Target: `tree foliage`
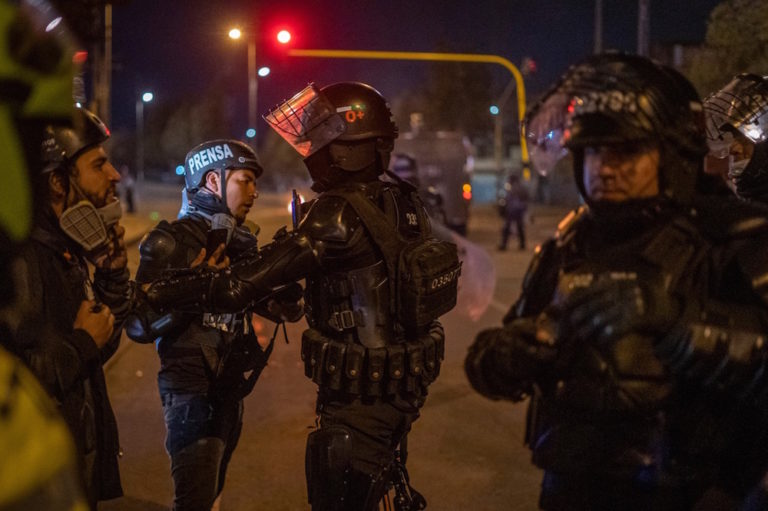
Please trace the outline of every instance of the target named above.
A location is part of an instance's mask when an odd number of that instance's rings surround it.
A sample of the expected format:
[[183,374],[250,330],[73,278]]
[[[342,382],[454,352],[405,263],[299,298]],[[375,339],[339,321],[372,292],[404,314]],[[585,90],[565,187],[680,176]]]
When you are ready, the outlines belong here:
[[707,28],[706,41],[702,52],[695,57],[688,74],[702,95],[706,95],[721,88],[735,75],[742,72],[753,72],[762,75],[768,73],[768,0],[725,0],[716,7],[710,15]]

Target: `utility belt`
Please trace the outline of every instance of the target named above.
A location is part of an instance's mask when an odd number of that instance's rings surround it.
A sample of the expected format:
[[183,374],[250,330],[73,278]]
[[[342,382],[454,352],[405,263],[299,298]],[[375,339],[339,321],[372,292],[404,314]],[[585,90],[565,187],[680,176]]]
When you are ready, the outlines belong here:
[[320,331],[311,328],[303,332],[301,355],[305,368],[305,375],[320,386],[354,395],[367,396],[387,396],[424,389],[437,378],[444,355],[444,337],[441,330],[428,332],[415,340],[378,348],[367,348],[363,345],[338,341],[325,337]]

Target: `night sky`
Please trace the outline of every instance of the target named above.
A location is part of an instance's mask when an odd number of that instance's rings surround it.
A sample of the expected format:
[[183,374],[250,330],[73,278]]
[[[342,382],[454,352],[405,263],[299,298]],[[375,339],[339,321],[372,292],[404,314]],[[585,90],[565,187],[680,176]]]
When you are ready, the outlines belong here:
[[[134,127],[134,101],[141,90],[153,90],[157,103],[171,97],[204,91],[209,82],[225,77],[236,107],[238,125],[246,126],[247,98],[247,60],[245,43],[230,40],[226,35],[230,25],[247,25],[249,21],[259,19],[258,66],[269,65],[273,73],[259,81],[258,110],[259,115],[312,81],[321,86],[338,81],[358,80],[370,83],[390,99],[419,85],[427,76],[428,63],[295,58],[281,55],[273,38],[279,27],[289,28],[294,34],[293,47],[340,49],[466,52],[502,55],[519,66],[524,56],[535,59],[539,71],[525,84],[532,95],[546,87],[570,64],[593,51],[593,0],[456,0],[336,0],[332,1],[158,0],[134,0],[127,5],[114,7],[114,58],[112,122],[114,129]],[[700,41],[704,39],[707,17],[719,0],[651,0],[651,43]],[[604,47],[632,51],[636,50],[637,0],[603,0]],[[510,77],[508,71],[493,65],[499,94]]]

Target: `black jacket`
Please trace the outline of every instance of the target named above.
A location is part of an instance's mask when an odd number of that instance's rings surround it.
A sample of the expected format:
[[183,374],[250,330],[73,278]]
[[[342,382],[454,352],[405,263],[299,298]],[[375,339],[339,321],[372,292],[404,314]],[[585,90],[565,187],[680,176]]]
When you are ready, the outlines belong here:
[[[126,328],[128,336],[139,342],[157,341],[161,364],[158,380],[160,393],[182,393],[211,394],[242,397],[250,391],[258,374],[265,365],[271,349],[264,352],[259,348],[256,336],[250,324],[251,312],[240,312],[233,314],[208,314],[176,312],[166,318],[158,316],[147,310],[134,310]],[[186,269],[204,247],[211,223],[203,214],[191,213],[172,223],[162,221],[142,241],[140,248],[141,261],[135,278],[139,284],[149,283],[161,277],[165,272]],[[257,248],[256,237],[243,229],[237,227],[227,247],[227,254],[232,261]],[[241,368],[256,369],[248,384],[243,381]],[[150,324],[163,326],[153,329]]]
[[[90,285],[88,269],[79,249],[50,218],[38,223],[29,242],[23,248],[18,262],[19,298],[27,313],[13,326],[15,350],[27,363],[57,403],[72,431],[82,462],[95,464],[86,483],[90,501],[105,500],[123,495],[118,468],[119,441],[116,422],[106,389],[103,365],[117,350],[122,332],[122,323],[130,307],[128,270],[95,271]],[[87,332],[72,327],[82,300],[92,298],[88,293],[89,284],[96,299],[110,307],[115,319],[113,336],[103,349],[99,349]]]

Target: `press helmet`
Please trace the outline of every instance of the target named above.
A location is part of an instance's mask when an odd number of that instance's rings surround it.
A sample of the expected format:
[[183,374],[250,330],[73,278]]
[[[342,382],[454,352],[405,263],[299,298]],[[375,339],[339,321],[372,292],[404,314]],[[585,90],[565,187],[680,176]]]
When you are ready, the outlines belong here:
[[218,139],[204,142],[190,150],[185,157],[184,172],[186,191],[191,194],[195,193],[202,185],[206,174],[211,171],[218,171],[222,182],[225,182],[226,170],[239,169],[247,169],[252,171],[257,179],[264,172],[256,154],[252,148],[246,144],[237,140],[225,139]]

